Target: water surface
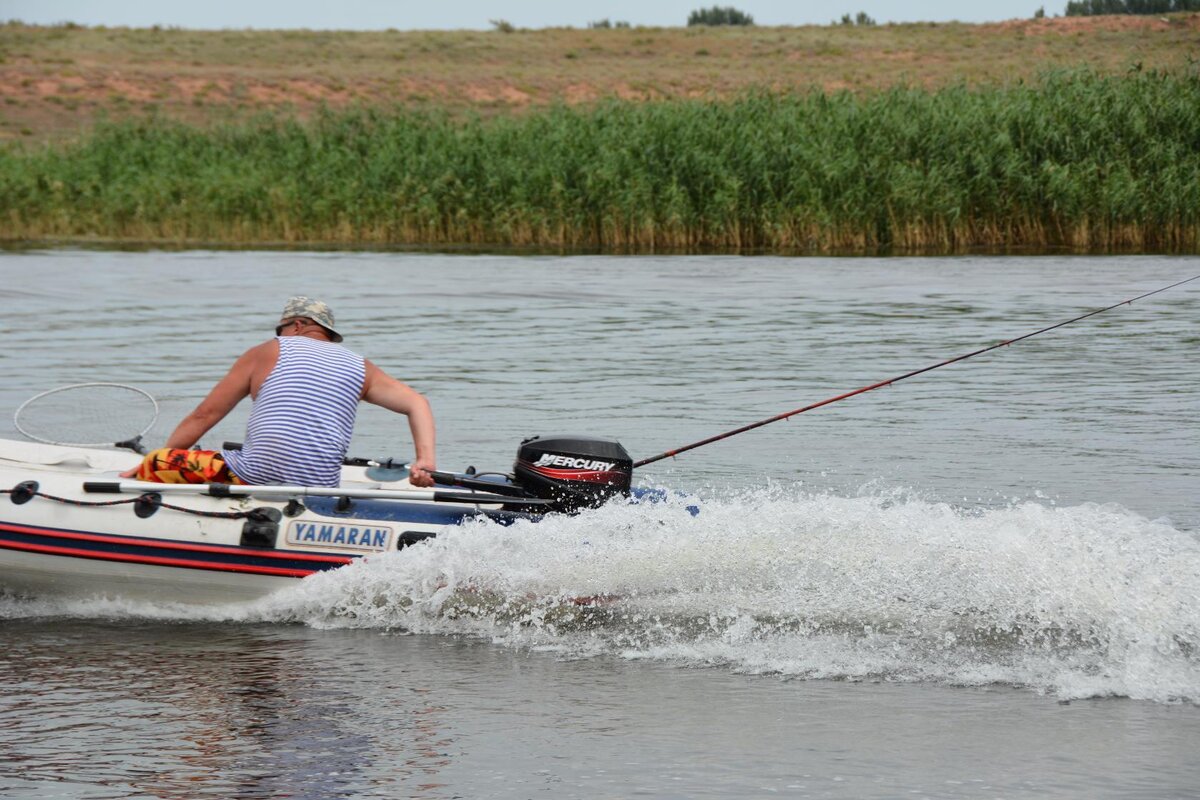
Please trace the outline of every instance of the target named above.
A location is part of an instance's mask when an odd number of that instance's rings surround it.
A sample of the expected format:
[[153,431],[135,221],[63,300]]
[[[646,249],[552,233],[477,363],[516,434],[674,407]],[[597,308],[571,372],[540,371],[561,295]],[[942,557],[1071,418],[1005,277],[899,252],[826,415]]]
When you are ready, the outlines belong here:
[[[6,689],[0,693],[0,772],[10,797],[543,796],[1078,797],[1189,796],[1200,777],[1191,753],[1200,725],[1200,547],[1199,290],[1189,285],[1017,345],[646,467],[637,480],[689,494],[661,505],[625,507],[505,529],[480,524],[446,532],[435,542],[312,579],[265,603],[203,611],[105,601],[70,604],[11,598],[0,603]],[[303,292],[329,301],[348,344],[431,397],[439,422],[439,466],[507,470],[522,437],[558,433],[615,436],[638,459],[1075,316],[1200,272],[1192,258],[1028,258],[870,259],[527,257],[322,253],[123,253],[60,251],[1,255],[3,409],[55,384],[123,380],[154,393],[164,411],[150,439],[160,441],[242,351],[269,335],[286,296]],[[355,435],[355,455],[410,455],[405,421],[365,406]],[[205,440],[210,447],[241,436],[242,407]],[[612,594],[611,605],[580,610],[565,597]]]

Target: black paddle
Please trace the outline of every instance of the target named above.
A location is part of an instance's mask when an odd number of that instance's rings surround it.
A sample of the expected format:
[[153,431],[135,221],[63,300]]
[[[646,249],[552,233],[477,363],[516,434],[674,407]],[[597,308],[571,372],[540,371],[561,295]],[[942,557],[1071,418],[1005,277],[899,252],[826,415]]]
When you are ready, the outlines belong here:
[[[532,499],[525,490],[520,487],[509,484],[491,482],[442,471],[428,471],[437,484],[475,489],[516,498]],[[385,481],[400,480],[408,475],[409,462],[398,462],[390,458],[382,461],[357,457],[345,457],[342,462],[344,466],[368,467],[367,476],[374,480]],[[223,450],[242,450],[242,442],[223,442]]]

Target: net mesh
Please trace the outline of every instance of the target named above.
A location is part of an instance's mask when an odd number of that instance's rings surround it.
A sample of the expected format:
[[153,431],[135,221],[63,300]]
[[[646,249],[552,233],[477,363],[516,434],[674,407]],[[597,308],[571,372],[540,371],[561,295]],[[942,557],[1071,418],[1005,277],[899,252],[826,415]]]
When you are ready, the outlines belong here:
[[158,406],[153,397],[137,388],[120,384],[90,383],[61,387],[38,395],[25,402],[14,415],[14,424],[21,433],[33,440],[52,444],[86,446],[103,446],[134,439],[145,434],[153,427],[158,415]]

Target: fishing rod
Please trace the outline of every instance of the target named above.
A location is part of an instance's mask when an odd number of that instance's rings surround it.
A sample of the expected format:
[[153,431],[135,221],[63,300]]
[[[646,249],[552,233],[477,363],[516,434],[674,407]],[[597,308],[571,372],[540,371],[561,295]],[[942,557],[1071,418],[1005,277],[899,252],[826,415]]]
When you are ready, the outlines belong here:
[[1114,309],[1199,279],[1200,274],[1192,277],[1085,314],[1002,342],[919,369],[847,392],[794,410],[751,423],[657,455],[634,462],[633,467],[637,468],[778,421],[877,389],[888,386],[906,379],[1007,346]]

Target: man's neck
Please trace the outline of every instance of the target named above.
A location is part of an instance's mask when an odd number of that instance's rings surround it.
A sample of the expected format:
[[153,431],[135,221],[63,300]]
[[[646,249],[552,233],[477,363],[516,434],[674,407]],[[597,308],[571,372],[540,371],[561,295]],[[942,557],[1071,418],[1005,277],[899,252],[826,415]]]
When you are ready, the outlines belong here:
[[307,330],[300,333],[286,333],[281,335],[285,337],[295,337],[308,338],[319,341],[325,342],[329,342],[333,341],[322,331],[316,330],[311,331]]

